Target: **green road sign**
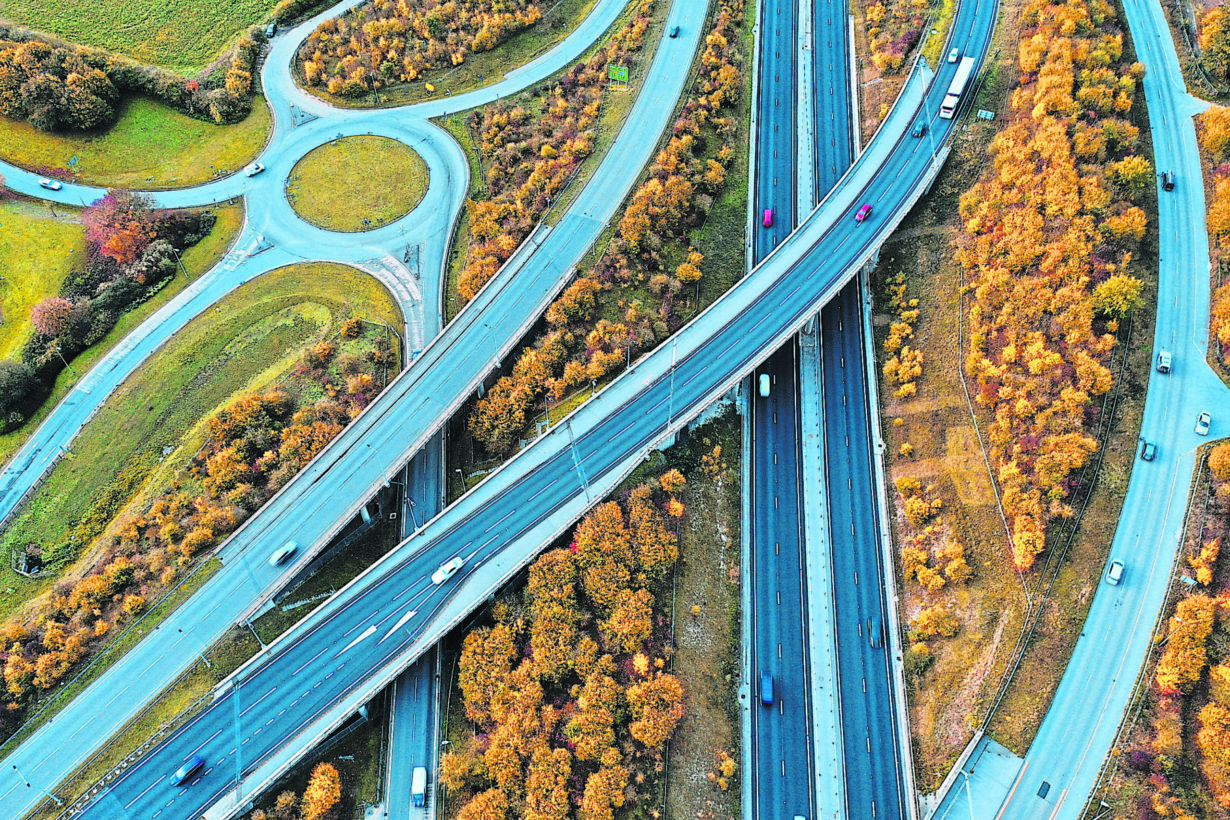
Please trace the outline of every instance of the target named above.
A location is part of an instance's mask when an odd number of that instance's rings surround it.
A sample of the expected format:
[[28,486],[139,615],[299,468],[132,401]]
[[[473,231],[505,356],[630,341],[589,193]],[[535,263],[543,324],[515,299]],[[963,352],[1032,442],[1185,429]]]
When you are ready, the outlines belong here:
[[620,82],[628,82],[628,67],[618,65],[608,64],[608,78]]

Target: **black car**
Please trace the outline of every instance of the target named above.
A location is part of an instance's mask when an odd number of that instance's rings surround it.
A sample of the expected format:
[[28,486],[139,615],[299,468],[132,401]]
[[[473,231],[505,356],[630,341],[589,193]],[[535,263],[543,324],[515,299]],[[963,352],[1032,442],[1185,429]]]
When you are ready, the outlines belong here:
[[675,38],[679,35],[680,31],[680,27],[676,25],[671,28],[668,35],[671,38]]
[[913,128],[910,135],[915,138],[919,138],[926,134],[928,127],[926,121],[918,121]]

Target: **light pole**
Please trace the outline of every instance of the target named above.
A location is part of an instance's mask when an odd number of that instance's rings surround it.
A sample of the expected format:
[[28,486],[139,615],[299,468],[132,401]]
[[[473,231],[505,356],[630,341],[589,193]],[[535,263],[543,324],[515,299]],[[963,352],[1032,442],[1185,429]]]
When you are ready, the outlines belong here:
[[59,345],[58,343],[53,346],[54,352],[58,355],[65,367],[75,378],[75,371],[71,367],[63,356]]
[[550,419],[549,412],[552,399],[551,395],[546,395],[546,419],[547,427],[550,428]]
[[418,529],[418,525],[414,514],[415,504],[413,500],[408,498],[408,502],[413,526],[416,531]]
[[455,468],[455,472],[458,474],[460,483],[461,485],[460,489],[462,494],[464,494],[466,489],[465,484],[465,480],[464,475],[461,468]]
[[[52,800],[59,806],[63,806],[64,805],[63,801],[51,793],[41,787],[37,787],[39,791]],[[33,787],[32,783],[21,772],[16,764],[12,764],[12,767],[28,788]]]

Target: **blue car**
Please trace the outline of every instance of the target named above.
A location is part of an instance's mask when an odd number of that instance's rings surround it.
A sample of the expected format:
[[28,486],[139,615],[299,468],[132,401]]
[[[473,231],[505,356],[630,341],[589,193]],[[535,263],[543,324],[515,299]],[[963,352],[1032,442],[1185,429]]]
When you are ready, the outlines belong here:
[[192,779],[204,765],[205,761],[201,756],[193,754],[172,776],[171,785],[177,787]]

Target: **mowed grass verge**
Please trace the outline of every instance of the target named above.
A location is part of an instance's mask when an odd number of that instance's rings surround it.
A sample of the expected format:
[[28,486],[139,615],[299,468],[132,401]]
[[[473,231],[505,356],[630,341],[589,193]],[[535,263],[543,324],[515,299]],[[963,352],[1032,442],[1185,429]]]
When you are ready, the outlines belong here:
[[318,227],[341,232],[353,232],[372,229],[397,219],[410,212],[422,200],[429,183],[429,170],[420,155],[404,143],[386,137],[360,136],[339,139],[314,149],[296,163],[287,186],[287,196],[296,212],[305,220]]
[[[58,403],[72,388],[82,374],[86,372],[134,328],[185,288],[189,282],[213,267],[227,251],[241,230],[244,214],[242,206],[233,205],[214,208],[218,220],[211,234],[181,255],[188,277],[178,273],[154,297],[123,316],[112,330],[98,343],[72,359],[72,370],[63,370],[58,377],[51,394],[23,426],[0,436],[0,463],[4,462],[18,449]],[[31,266],[28,261],[19,268],[9,268],[7,275],[15,278],[19,270],[23,277],[37,279],[46,275],[42,266]],[[15,258],[28,260],[39,258],[40,247],[35,244],[20,243],[14,245]],[[28,313],[23,320],[28,323]]]
[[[237,394],[264,388],[292,367],[306,344],[332,335],[344,319],[354,315],[400,325],[401,318],[393,299],[377,281],[345,265],[314,263],[282,269],[247,283],[190,323],[114,392],[80,433],[67,454],[0,538],[0,554],[8,555],[10,549],[33,543],[48,546],[62,542],[77,521],[98,507],[116,513],[151,477],[191,458],[204,439],[200,421]],[[63,575],[49,572],[41,579],[24,579],[5,564],[0,569],[0,589],[12,588],[13,592],[0,592],[0,619],[9,616]],[[78,563],[89,564],[88,553]]]
[[0,17],[84,45],[113,51],[138,61],[162,66],[180,72],[192,72],[204,67],[231,45],[244,28],[268,20],[277,0],[229,0],[211,3],[197,0],[95,0],[0,0]]
[[44,205],[19,201],[0,201],[0,360],[18,359],[32,329],[29,319],[31,308],[45,298],[56,295],[68,274],[84,260],[85,241],[78,211],[56,206],[54,216],[52,209]]
[[138,189],[161,189],[187,187],[207,182],[221,173],[237,171],[258,155],[266,143],[271,127],[271,114],[263,98],[257,96],[250,115],[235,125],[219,126],[181,114],[147,97],[132,97],[122,104],[117,123],[105,131],[83,135],[62,135],[43,132],[26,123],[0,118],[0,159],[31,170],[62,170],[72,172],[78,182],[99,186]]

